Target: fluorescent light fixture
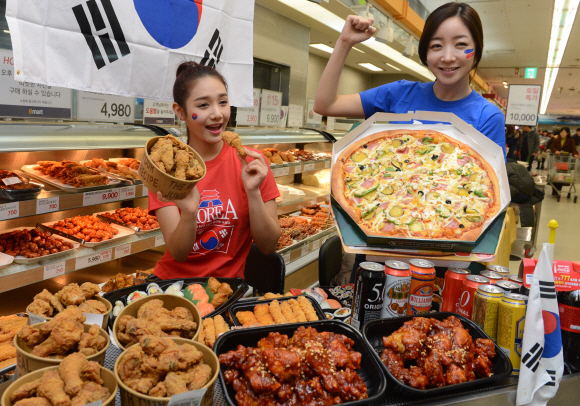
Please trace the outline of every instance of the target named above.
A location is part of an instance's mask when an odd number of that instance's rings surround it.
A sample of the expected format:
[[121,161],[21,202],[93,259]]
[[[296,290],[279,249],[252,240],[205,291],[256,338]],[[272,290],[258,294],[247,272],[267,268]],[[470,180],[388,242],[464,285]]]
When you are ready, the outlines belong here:
[[363,67],[372,71],[382,71],[384,70],[370,63],[359,63],[357,64]]
[[558,73],[560,64],[565,51],[572,27],[574,23],[580,0],[555,0],[551,34],[547,59],[547,67],[545,75],[542,98],[540,108],[540,114],[545,114]]
[[355,47],[352,48],[352,49],[361,53],[365,53],[365,52]]
[[498,49],[496,50],[487,50],[486,53],[491,55],[506,54],[514,54],[516,50],[512,49]]
[[8,33],[9,35],[10,31],[8,30],[4,30],[3,29],[4,33]]
[[502,83],[505,85],[509,84],[505,81]]
[[401,69],[391,64],[387,63],[386,64],[386,65],[398,71],[401,71]]
[[327,45],[320,43],[318,44],[311,44],[309,45],[310,47],[315,48],[324,52],[331,53],[332,53],[334,49],[331,47]]

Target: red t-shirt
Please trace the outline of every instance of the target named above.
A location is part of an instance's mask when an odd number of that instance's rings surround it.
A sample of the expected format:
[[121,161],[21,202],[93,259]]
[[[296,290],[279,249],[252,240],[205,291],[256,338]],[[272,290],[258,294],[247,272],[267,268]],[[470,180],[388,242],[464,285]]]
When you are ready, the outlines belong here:
[[[207,174],[197,185],[201,198],[197,216],[197,234],[196,241],[190,254],[185,262],[174,261],[168,249],[154,269],[154,274],[163,279],[198,277],[243,277],[246,259],[252,243],[250,224],[248,200],[241,177],[241,165],[235,149],[225,144],[217,157],[210,161],[206,161]],[[270,170],[260,186],[261,195],[264,202],[275,199],[279,194],[272,171]],[[160,202],[156,195],[149,193],[149,213],[153,215],[156,209],[175,204]],[[248,157],[248,163],[254,158]]]

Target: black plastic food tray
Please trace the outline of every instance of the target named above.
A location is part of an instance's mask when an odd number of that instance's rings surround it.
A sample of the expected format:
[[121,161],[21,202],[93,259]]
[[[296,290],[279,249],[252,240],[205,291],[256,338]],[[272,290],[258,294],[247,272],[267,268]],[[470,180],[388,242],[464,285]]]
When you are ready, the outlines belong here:
[[[379,360],[380,365],[388,377],[389,382],[393,381],[397,383],[398,387],[402,389],[403,393],[422,396],[422,397],[442,394],[452,392],[457,396],[457,392],[477,386],[483,387],[494,383],[494,381],[510,377],[512,370],[511,361],[504,352],[495,344],[496,355],[492,360],[492,366],[493,376],[485,378],[479,378],[473,381],[452,385],[436,388],[422,390],[411,387],[402,383],[394,377],[380,359],[384,349],[382,341],[383,337],[387,336],[394,332],[399,328],[403,326],[403,323],[417,316],[406,316],[404,317],[381,319],[375,320],[365,323],[362,330],[363,335],[374,351],[375,358]],[[437,313],[430,313],[426,318],[433,318],[439,320],[443,320],[450,316],[455,316],[469,332],[473,339],[482,338],[489,338],[482,329],[472,321],[458,314],[450,312],[441,312]]]
[[[114,307],[116,301],[121,301],[126,306],[126,300],[129,294],[135,291],[145,291],[148,284],[153,282],[157,284],[160,288],[164,290],[175,282],[184,281],[183,289],[195,283],[203,284],[210,278],[202,277],[195,278],[176,279],[166,280],[161,280],[156,278],[148,279],[146,283],[132,286],[106,293],[103,298],[107,299]],[[225,278],[217,277],[216,279],[222,283],[228,283],[232,289],[233,293],[224,304],[220,306],[214,311],[203,317],[205,318],[213,317],[226,311],[238,300],[245,294],[249,287],[241,278]],[[109,327],[112,331],[115,318],[112,314],[109,320]]]
[[[361,368],[356,371],[367,386],[368,399],[343,403],[350,406],[361,405],[377,402],[383,395],[387,387],[387,383],[384,375],[381,371],[380,361],[372,355],[373,351],[364,340],[360,333],[351,326],[339,321],[331,320],[323,320],[304,323],[300,324],[306,328],[313,327],[319,332],[326,331],[344,335],[354,341],[353,351],[361,352],[362,357]],[[224,333],[215,342],[213,349],[217,356],[232,350],[236,350],[238,345],[242,345],[246,347],[256,347],[259,340],[268,336],[270,332],[278,332],[291,338],[293,334],[300,326],[296,324],[285,324],[260,327],[249,329],[239,329]],[[220,369],[219,379],[224,392],[225,399],[229,405],[236,406],[235,393],[231,385],[226,385],[223,375],[224,370]]]
[[[287,296],[289,297],[284,297],[272,299],[256,300],[247,300],[239,301],[231,306],[229,310],[232,321],[235,326],[242,326],[242,323],[240,323],[235,314],[240,311],[254,311],[254,306],[261,304],[268,304],[275,300],[282,302],[298,298],[295,296]],[[304,295],[311,303],[316,313],[320,320],[326,320],[327,318],[320,306],[315,300],[308,296]],[[296,324],[295,322],[290,324]]]

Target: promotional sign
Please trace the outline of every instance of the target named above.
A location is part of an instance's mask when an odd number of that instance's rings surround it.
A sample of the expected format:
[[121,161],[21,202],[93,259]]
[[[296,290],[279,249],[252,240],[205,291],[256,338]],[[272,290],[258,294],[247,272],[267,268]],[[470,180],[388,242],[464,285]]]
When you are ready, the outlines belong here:
[[521,125],[535,126],[537,125],[542,87],[541,85],[510,85],[509,89],[505,122],[506,125]]
[[287,126],[291,128],[298,128],[303,127],[304,106],[290,104],[289,106]]
[[77,91],[77,120],[90,120],[121,122],[134,122],[135,110],[135,98],[125,97],[81,91]]
[[236,124],[239,125],[257,126],[259,121],[261,89],[253,88],[253,105],[250,107],[242,107],[237,109],[236,118]]
[[280,125],[281,117],[281,109],[282,93],[274,91],[263,89],[260,107],[260,126],[264,126],[277,127]]
[[6,0],[6,16],[13,45],[15,76],[17,80],[103,93],[168,101],[173,101],[172,92],[177,67],[184,61],[192,61],[216,68],[225,78],[229,86],[229,101],[234,106],[250,106],[252,102],[253,64],[253,34],[254,0],[159,1],[155,0],[128,1],[124,0]]
[[148,99],[144,99],[143,124],[150,125],[158,125],[162,124],[169,125],[175,125],[175,114],[172,107],[172,102],[150,100]]
[[308,99],[307,117],[306,122],[306,127],[313,128],[321,128],[322,116],[314,111],[314,100],[312,99]]
[[13,53],[9,51],[0,50],[0,116],[6,117],[25,118],[38,118],[71,119],[72,115],[72,91],[69,89],[60,88],[44,85],[14,80],[15,73]]

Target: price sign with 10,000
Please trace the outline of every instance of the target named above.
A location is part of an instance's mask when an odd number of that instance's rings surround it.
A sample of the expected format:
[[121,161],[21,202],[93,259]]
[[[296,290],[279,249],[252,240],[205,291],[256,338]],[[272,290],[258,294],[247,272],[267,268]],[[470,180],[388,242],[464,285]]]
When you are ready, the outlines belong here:
[[539,109],[541,99],[542,87],[541,85],[510,85],[509,89],[505,123],[511,125],[520,125],[535,126],[537,125]]

